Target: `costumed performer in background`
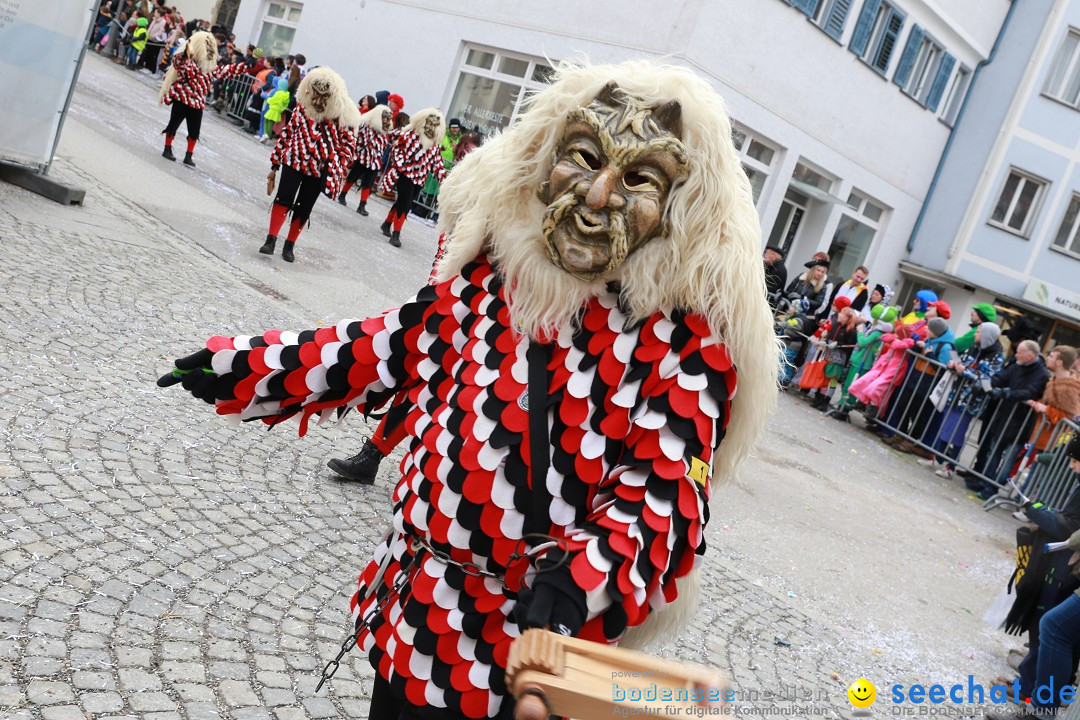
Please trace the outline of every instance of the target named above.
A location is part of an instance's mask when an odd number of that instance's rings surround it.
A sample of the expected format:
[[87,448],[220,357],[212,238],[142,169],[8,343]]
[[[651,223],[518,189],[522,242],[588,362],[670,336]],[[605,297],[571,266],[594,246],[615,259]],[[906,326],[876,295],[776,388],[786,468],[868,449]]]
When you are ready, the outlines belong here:
[[312,209],[320,194],[325,191],[332,199],[337,196],[356,152],[357,130],[361,122],[361,116],[348,93],[344,80],[330,68],[320,67],[308,72],[298,87],[296,105],[273,149],[270,159],[272,168],[268,178],[268,194],[272,193],[278,168],[282,166],[282,175],[272,207],[268,235],[258,252],[273,255],[278,235],[287,215],[291,212],[292,219],[281,257],[288,262],[294,262],[294,246],[309,218]]
[[602,643],[637,642],[674,631],[696,607],[695,568],[705,550],[704,532],[714,485],[732,475],[763,429],[777,392],[780,351],[766,298],[757,212],[734,146],[725,105],[709,84],[686,69],[635,61],[613,66],[560,66],[550,87],[528,99],[528,109],[510,129],[464,159],[443,187],[441,224],[450,239],[435,283],[381,316],[303,332],[213,338],[158,383],[179,384],[234,419],[275,423],[296,415],[304,434],[313,415],[326,420],[344,408],[375,411],[400,393],[407,394],[410,443],[393,496],[395,520],[365,568],[352,601],[356,640],[376,670],[370,718],[510,718],[515,705],[505,686],[509,646],[525,627],[540,627]]
[[364,216],[369,214],[366,210],[366,204],[381,166],[381,160],[392,125],[393,115],[389,107],[384,105],[377,105],[363,115],[358,135],[356,158],[352,165],[341,191],[337,197],[339,203],[345,206],[347,194],[356,182],[360,182],[360,201],[356,212]]
[[176,159],[172,149],[173,139],[181,123],[185,121],[187,133],[187,150],[183,161],[185,165],[194,167],[193,152],[200,135],[203,112],[210,89],[216,81],[243,74],[248,66],[243,62],[218,66],[218,43],[210,32],[200,31],[194,33],[187,42],[183,51],[174,55],[172,64],[166,74],[159,93],[159,102],[171,106],[170,121],[162,132],[165,136],[165,144],[162,156],[171,161]]
[[445,125],[442,113],[434,108],[426,108],[415,113],[406,127],[393,134],[388,162],[380,183],[380,192],[396,192],[396,199],[380,229],[389,239],[392,246],[401,247],[400,232],[410,211],[413,202],[428,175],[432,174],[441,182],[446,178],[446,171],[439,145]]

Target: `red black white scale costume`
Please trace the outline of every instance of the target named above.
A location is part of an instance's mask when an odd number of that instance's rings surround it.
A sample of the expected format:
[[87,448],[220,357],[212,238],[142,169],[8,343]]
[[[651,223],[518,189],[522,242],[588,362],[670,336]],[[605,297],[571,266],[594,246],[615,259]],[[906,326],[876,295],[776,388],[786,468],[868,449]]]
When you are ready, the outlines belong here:
[[336,73],[328,68],[316,68],[305,76],[297,91],[298,101],[272,151],[270,159],[273,175],[281,166],[282,174],[272,208],[267,238],[260,250],[262,254],[273,254],[278,234],[291,210],[292,220],[282,253],[283,259],[292,263],[294,245],[307,222],[315,202],[324,191],[333,198],[339,193],[356,150],[356,130],[361,118],[348,96],[344,82]]
[[[354,618],[362,618],[377,601],[375,578],[385,560],[383,583],[391,586],[416,553],[410,542],[417,536],[461,562],[472,562],[507,579],[507,589],[491,578],[467,577],[460,569],[425,555],[411,571],[411,594],[390,603],[360,634],[359,641],[382,677],[412,704],[452,709],[475,719],[499,715],[506,697],[503,674],[510,643],[520,632],[509,616],[529,565],[509,558],[520,545],[529,494],[528,412],[518,403],[526,389],[528,339],[511,329],[502,282],[483,256],[455,278],[426,288],[403,306],[384,315],[297,334],[272,331],[258,337],[210,338],[219,413],[275,422],[299,414],[304,435],[311,414],[329,415],[342,406],[372,411],[404,389],[413,407],[405,423],[412,438],[394,494],[394,531],[363,572],[352,604]],[[549,432],[553,451],[547,484],[553,496],[550,536],[564,540],[571,557],[557,581],[571,584],[587,603],[588,619],[578,636],[602,642],[617,641],[629,625],[640,624],[650,607],[674,600],[676,579],[690,573],[705,547],[702,530],[708,519],[709,484],[688,477],[694,462],[709,464],[726,426],[737,377],[728,354],[699,315],[658,313],[643,323],[629,326],[614,288],[585,307],[581,331],[558,339],[551,349]]]
[[400,232],[410,211],[413,202],[429,174],[434,174],[441,183],[447,174],[438,143],[445,131],[445,122],[441,113],[433,108],[427,108],[414,114],[407,126],[390,134],[391,150],[389,156],[389,163],[380,181],[380,191],[396,193],[396,198],[381,228],[383,234],[391,238],[390,243],[400,247]]
[[163,83],[158,100],[166,105],[171,105],[170,121],[162,132],[165,136],[165,147],[162,156],[175,161],[172,151],[173,138],[181,123],[185,121],[187,132],[187,148],[184,163],[194,167],[192,155],[200,134],[202,117],[208,95],[215,81],[243,74],[247,66],[242,62],[229,65],[217,66],[217,42],[209,32],[200,31],[193,34],[182,53],[177,53]]
[[361,191],[357,213],[367,216],[366,204],[382,163],[382,155],[389,140],[388,134],[393,115],[389,107],[382,105],[377,105],[363,115],[357,138],[356,156],[338,198],[340,204],[345,204],[346,195],[359,180]]
[[[675,583],[693,572],[703,552],[712,471],[728,476],[761,431],[775,395],[779,355],[766,298],[757,216],[721,101],[709,85],[689,71],[640,61],[594,68],[559,67],[555,83],[534,98],[528,116],[462,162],[441,192],[448,234],[438,280],[397,309],[375,317],[297,333],[272,330],[258,336],[214,337],[158,384],[179,384],[237,420],[298,418],[303,435],[313,415],[322,420],[349,408],[369,413],[396,401],[411,439],[393,493],[393,526],[364,569],[351,604],[359,643],[377,670],[371,717],[485,718],[513,716],[504,676],[509,649],[523,626],[550,628],[600,642],[617,643],[656,614],[682,619],[688,596]],[[566,250],[612,250],[605,270],[588,271],[592,256]],[[606,215],[633,208],[622,237]],[[576,226],[590,232],[588,245],[572,235]],[[536,147],[554,160],[536,162]]]

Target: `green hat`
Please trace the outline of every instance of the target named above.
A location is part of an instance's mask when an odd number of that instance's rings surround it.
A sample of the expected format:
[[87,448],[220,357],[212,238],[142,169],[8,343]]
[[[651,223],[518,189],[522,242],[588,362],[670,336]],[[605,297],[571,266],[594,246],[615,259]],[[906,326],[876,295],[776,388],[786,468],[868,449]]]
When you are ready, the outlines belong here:
[[137,21],[137,25],[140,27],[147,27],[149,23],[147,19],[145,18],[140,17]]

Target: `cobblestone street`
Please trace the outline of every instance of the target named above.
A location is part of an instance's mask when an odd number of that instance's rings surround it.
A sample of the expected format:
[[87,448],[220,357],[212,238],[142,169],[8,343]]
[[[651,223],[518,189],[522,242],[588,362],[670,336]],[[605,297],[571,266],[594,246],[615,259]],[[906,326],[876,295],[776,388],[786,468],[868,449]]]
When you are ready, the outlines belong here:
[[[356,414],[297,439],[293,423],[268,432],[261,423],[234,428],[179,390],[160,391],[153,380],[212,333],[231,335],[274,327],[300,330],[383,308],[410,295],[425,279],[435,244],[433,230],[410,218],[402,251],[393,251],[378,233],[382,203],[366,219],[321,198],[292,268],[258,255],[269,201],[264,195],[267,149],[210,115],[195,171],[162,161],[150,82],[89,56],[56,162],[55,175],[88,189],[85,207],[63,208],[12,186],[0,183],[0,281],[4,290],[0,323],[0,605],[0,719],[292,720],[366,716],[373,671],[359,652],[350,654],[331,684],[314,694],[319,673],[349,630],[348,603],[359,569],[388,523],[394,462],[386,462],[376,486],[340,484],[324,466],[328,457],[355,453],[368,429]],[[877,683],[880,715],[891,683],[983,682],[1008,671],[1004,654],[1021,643],[983,625],[982,615],[1009,577],[1015,523],[1005,512],[986,513],[953,483],[934,477],[851,426],[832,422],[785,396],[756,458],[715,498],[698,615],[690,628],[656,653],[720,667],[739,693],[782,692],[790,699],[736,701],[738,707],[808,706],[790,694],[827,693],[812,708],[833,717],[850,715],[845,688],[860,676]]]

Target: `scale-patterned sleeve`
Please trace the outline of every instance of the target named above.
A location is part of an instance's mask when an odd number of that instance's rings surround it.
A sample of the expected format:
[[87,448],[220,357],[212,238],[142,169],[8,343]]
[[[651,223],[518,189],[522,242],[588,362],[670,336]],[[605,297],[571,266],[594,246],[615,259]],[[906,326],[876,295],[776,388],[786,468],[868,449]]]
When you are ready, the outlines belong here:
[[219,65],[212,71],[211,75],[215,81],[234,77],[245,73],[247,69],[246,65],[243,61],[226,65]]
[[412,163],[414,158],[420,153],[421,149],[419,138],[415,132],[403,130],[399,136],[394,139],[394,144],[391,153],[391,158],[394,166],[399,169],[407,167]]
[[339,408],[355,408],[366,411],[380,406],[409,384],[423,355],[417,344],[421,335],[424,315],[439,295],[435,287],[425,286],[414,298],[399,308],[365,320],[343,320],[336,325],[298,333],[275,330],[266,331],[261,336],[211,337],[205,347],[213,353],[211,367],[216,375],[214,390],[218,414],[234,416],[242,420],[260,419],[271,425],[299,414],[301,436],[306,434],[309,418],[316,413],[325,418]]
[[331,146],[326,165],[327,169],[327,192],[331,197],[336,198],[344,184],[345,178],[356,156],[357,146],[357,137],[351,130],[336,123],[328,123],[331,130]]
[[303,113],[301,105],[297,105],[291,114],[288,122],[282,130],[281,134],[275,143],[271,153],[270,160],[272,167],[276,170],[279,166],[283,164],[284,156],[293,134],[300,131],[299,125],[306,121],[306,115]]
[[736,372],[726,348],[711,334],[705,320],[696,314],[666,319],[655,317],[642,326],[638,347],[620,347],[618,340],[607,348],[596,347],[599,359],[590,389],[568,385],[559,412],[568,418],[579,412],[577,395],[603,396],[598,388],[613,383],[623,362],[629,364],[620,389],[607,402],[597,435],[624,439],[601,454],[591,449],[588,435],[576,450],[553,447],[555,453],[572,453],[575,470],[582,479],[599,476],[598,488],[585,521],[568,532],[568,576],[584,595],[588,618],[580,636],[599,641],[616,641],[629,627],[642,623],[651,609],[661,608],[678,596],[675,580],[691,573],[705,549],[703,530],[707,522],[712,457],[723,438],[736,385]]

